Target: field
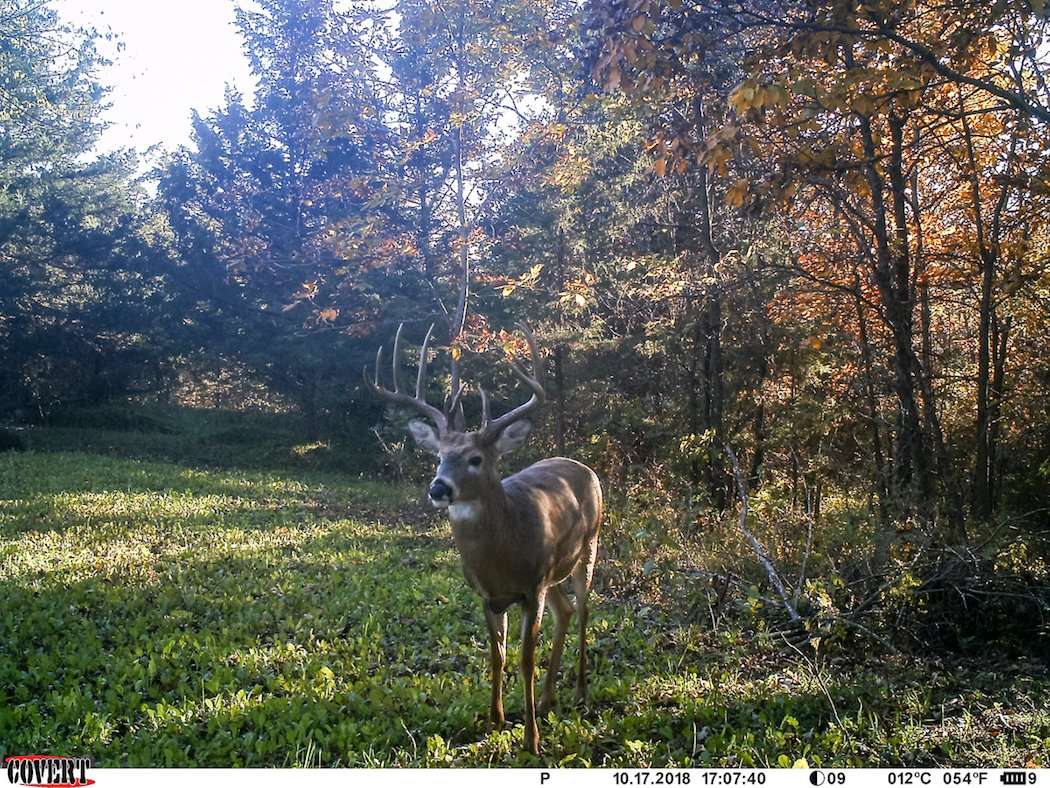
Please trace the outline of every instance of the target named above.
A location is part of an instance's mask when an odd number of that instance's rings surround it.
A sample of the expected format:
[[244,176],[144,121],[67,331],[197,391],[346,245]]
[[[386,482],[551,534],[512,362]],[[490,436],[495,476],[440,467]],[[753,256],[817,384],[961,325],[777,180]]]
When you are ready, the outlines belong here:
[[[1025,660],[1006,660],[990,643],[987,657],[951,664],[859,650],[851,656],[796,651],[746,620],[716,628],[687,616],[671,600],[659,605],[606,586],[599,566],[591,636],[591,700],[584,709],[570,705],[575,637],[567,645],[560,707],[541,723],[541,758],[521,754],[520,687],[513,634],[507,679],[509,730],[487,733],[487,655],[479,603],[465,585],[445,522],[419,505],[417,490],[307,469],[249,470],[127,457],[130,445],[148,446],[151,436],[133,434],[109,453],[100,434],[66,428],[61,443],[94,447],[89,451],[37,451],[0,454],[0,752],[90,754],[100,766],[314,766],[641,765],[851,765],[1050,765],[1050,682],[1044,669]],[[46,433],[34,445],[49,448]]]

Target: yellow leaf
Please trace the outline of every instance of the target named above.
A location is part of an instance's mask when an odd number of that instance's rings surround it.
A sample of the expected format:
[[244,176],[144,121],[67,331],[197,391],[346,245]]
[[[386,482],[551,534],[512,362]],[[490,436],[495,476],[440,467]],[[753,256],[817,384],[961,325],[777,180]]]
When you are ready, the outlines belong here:
[[728,99],[729,103],[738,115],[744,114],[752,105],[755,98],[756,84],[749,80],[741,83],[730,92]]
[[808,769],[809,765],[807,759],[803,758],[799,758],[792,763],[792,768],[801,769]]
[[462,353],[461,349],[457,346],[453,346],[450,351],[450,354],[453,360],[460,360]]
[[327,308],[319,312],[318,317],[325,322],[332,322],[339,316],[339,311],[334,308]]

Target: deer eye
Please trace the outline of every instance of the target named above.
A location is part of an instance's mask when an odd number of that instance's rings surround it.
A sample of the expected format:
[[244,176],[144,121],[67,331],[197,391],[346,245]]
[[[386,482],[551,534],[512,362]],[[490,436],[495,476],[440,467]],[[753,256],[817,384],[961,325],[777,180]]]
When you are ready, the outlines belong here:
[[484,459],[480,456],[473,456],[468,461],[471,467],[480,467]]

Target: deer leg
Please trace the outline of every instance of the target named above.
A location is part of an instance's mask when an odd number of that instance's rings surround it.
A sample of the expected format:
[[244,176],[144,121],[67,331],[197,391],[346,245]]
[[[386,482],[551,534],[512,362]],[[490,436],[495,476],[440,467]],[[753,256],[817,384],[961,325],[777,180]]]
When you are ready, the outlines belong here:
[[545,590],[541,590],[535,599],[525,601],[522,628],[521,669],[524,687],[524,703],[525,709],[524,734],[525,746],[533,754],[539,755],[539,736],[536,718],[535,694],[536,653],[545,601]]
[[490,664],[492,691],[490,710],[490,722],[494,730],[502,730],[505,720],[502,696],[503,672],[506,661],[506,633],[507,613],[503,612],[498,614],[492,611],[486,601],[484,605],[485,617],[489,632],[490,646]]
[[555,704],[557,678],[567,630],[575,608],[560,584],[551,586],[548,591],[555,620],[555,628],[549,665],[545,682],[538,708],[538,713],[543,717]]
[[586,628],[588,621],[588,595],[592,577],[597,544],[596,542],[572,572],[572,579],[575,596],[579,622],[579,656],[578,671],[575,695],[576,701],[580,703],[585,702],[587,691],[587,664],[586,641]]

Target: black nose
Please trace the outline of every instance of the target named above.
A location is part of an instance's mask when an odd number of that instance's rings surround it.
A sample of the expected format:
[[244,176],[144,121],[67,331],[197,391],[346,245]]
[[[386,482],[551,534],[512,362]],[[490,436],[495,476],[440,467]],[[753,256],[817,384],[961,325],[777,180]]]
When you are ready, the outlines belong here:
[[451,488],[441,480],[435,480],[431,485],[428,492],[430,498],[436,500],[441,500],[447,498],[450,502],[453,496],[453,492]]

